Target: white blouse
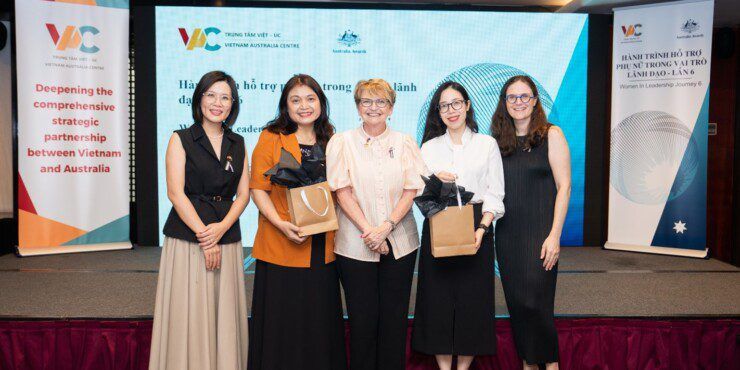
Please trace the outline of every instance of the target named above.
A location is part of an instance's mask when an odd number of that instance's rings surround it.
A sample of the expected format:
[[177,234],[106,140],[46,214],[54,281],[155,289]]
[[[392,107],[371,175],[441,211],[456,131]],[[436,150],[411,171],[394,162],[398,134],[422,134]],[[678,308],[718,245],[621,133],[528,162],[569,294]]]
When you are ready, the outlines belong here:
[[448,132],[423,144],[421,149],[422,157],[431,173],[449,172],[458,176],[457,184],[474,193],[471,203],[483,203],[482,208],[483,212],[491,212],[496,220],[502,217],[505,211],[503,201],[505,192],[503,166],[498,144],[493,137],[478,133],[473,133],[467,126],[462,138],[462,145],[454,145]]
[[[421,176],[427,173],[417,143],[408,135],[386,128],[385,132],[375,137],[371,137],[360,127],[349,131],[334,135],[328,143],[326,156],[327,178],[330,188],[334,191],[348,186],[352,187],[354,196],[369,223],[374,226],[379,225],[390,216],[405,190],[416,190],[423,189],[424,183]],[[335,254],[358,260],[376,262],[380,260],[380,254],[369,249],[360,237],[361,232],[338,206],[337,215],[339,228],[335,235]],[[388,236],[395,259],[408,255],[419,247],[419,237],[413,212],[409,211]]]

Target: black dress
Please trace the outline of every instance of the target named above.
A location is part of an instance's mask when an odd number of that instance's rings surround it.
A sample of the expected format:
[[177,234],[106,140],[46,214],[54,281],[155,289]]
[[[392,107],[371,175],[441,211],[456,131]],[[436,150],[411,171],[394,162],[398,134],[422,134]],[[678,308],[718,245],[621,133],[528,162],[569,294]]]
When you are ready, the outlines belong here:
[[[297,369],[334,370],[345,370],[347,366],[345,347],[344,327],[338,277],[335,262],[324,263],[325,240],[326,234],[312,235],[310,268],[286,267],[258,260],[256,264],[252,309],[252,321],[250,325],[248,370],[293,370]],[[301,145],[302,155],[306,156],[310,147]]]
[[507,214],[496,223],[496,249],[503,288],[510,316],[515,344],[520,358],[531,364],[558,362],[558,338],[554,323],[554,305],[557,271],[557,263],[551,271],[545,271],[540,255],[542,244],[549,234],[552,224],[557,190],[548,158],[548,143],[546,139],[538,146],[528,151],[522,150],[525,137],[518,137],[518,148],[510,155],[502,158],[505,178],[505,194],[504,203]]
[[[489,232],[483,238],[480,249],[475,255],[435,258],[431,253],[430,231],[428,219],[425,219],[423,226],[417,290],[412,341],[412,349],[426,354],[479,355],[492,355],[496,353],[494,286],[495,281],[493,235]],[[482,217],[482,204],[474,204],[475,225],[479,225]]]

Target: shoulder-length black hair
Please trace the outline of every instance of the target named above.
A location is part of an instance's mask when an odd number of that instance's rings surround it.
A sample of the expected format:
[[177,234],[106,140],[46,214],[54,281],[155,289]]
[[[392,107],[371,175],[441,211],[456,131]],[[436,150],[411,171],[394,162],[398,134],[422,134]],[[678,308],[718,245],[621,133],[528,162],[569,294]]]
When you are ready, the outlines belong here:
[[[432,97],[427,115],[424,132],[422,138],[422,144],[429,140],[436,138],[445,134],[447,128],[440,115],[439,106],[442,92],[449,88],[457,91],[462,95],[466,105],[470,100],[469,95],[465,88],[460,83],[453,81],[447,81],[439,86]],[[477,133],[479,129],[474,117],[474,110],[471,101],[470,109],[467,111],[465,125],[473,132]]]
[[288,94],[293,87],[304,85],[314,91],[318,97],[321,107],[321,112],[314,124],[314,128],[317,142],[324,150],[329,140],[334,134],[335,130],[329,119],[329,103],[322,89],[316,80],[311,76],[304,74],[297,74],[290,78],[283,89],[279,100],[277,116],[265,125],[265,129],[273,133],[287,135],[297,132],[297,123],[291,120],[288,111]]
[[202,123],[204,119],[203,113],[200,106],[204,93],[214,84],[221,81],[225,82],[228,84],[231,91],[232,101],[231,109],[229,115],[222,124],[229,128],[233,126],[238,116],[240,107],[237,87],[233,77],[222,71],[212,71],[203,75],[197,85],[193,93],[191,108],[192,108],[192,116],[195,123]]
[[493,115],[490,130],[492,136],[497,140],[502,156],[507,156],[514,152],[518,145],[516,135],[516,131],[513,119],[509,113],[506,104],[506,93],[508,89],[513,83],[521,81],[529,86],[536,99],[526,139],[524,144],[523,149],[530,149],[540,145],[547,136],[548,129],[551,125],[548,121],[546,115],[539,98],[538,90],[534,82],[529,76],[523,75],[518,75],[510,78],[503,86],[500,93],[497,107]]

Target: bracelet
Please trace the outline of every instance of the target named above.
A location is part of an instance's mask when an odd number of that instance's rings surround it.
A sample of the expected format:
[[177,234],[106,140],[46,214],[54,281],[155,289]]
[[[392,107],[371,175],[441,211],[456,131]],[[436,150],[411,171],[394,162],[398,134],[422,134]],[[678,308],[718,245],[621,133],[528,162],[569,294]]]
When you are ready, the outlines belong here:
[[389,218],[389,219],[384,220],[384,222],[388,222],[391,226],[391,230],[394,230],[396,228],[397,224]]
[[484,231],[484,235],[489,233],[489,226],[487,226],[483,223],[481,223],[478,225],[478,229],[483,229]]

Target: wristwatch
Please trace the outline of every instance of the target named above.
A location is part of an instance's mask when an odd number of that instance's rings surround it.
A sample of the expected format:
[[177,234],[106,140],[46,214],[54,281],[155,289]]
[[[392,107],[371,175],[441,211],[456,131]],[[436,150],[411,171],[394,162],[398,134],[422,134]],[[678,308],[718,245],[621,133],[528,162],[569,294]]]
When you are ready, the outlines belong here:
[[478,229],[483,229],[484,231],[484,235],[488,234],[490,231],[490,226],[485,225],[484,223],[480,223],[478,226]]

